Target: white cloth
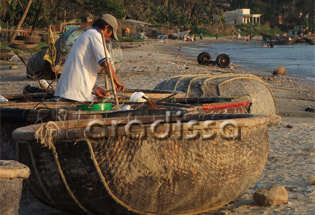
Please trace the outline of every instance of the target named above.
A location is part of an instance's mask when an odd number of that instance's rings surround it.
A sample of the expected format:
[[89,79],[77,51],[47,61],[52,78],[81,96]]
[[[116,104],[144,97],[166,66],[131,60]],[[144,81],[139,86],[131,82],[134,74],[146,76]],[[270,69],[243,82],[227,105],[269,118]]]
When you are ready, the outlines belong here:
[[77,101],[91,101],[92,90],[96,82],[98,70],[100,65],[106,60],[104,50],[101,33],[97,29],[93,28],[88,30],[78,37],[71,49],[66,59],[62,73],[57,85],[56,90],[54,96],[61,97]]
[[143,97],[149,98],[142,92],[134,92],[130,97],[129,101],[132,102],[146,102],[146,101]]

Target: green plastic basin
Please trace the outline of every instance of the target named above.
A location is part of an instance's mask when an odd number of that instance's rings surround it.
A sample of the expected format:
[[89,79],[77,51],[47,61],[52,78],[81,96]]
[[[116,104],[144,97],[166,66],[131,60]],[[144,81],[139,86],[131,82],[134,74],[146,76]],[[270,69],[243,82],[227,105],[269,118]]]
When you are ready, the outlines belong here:
[[97,104],[92,104],[91,108],[90,106],[89,108],[90,104],[83,104],[77,105],[77,110],[88,111],[108,111],[112,110],[112,103],[101,103]]

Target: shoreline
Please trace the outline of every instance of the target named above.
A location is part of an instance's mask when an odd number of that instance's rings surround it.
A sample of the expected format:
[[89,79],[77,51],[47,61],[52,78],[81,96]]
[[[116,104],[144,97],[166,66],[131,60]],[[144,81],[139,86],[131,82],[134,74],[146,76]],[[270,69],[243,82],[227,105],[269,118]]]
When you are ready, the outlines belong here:
[[[218,214],[278,214],[282,215],[291,214],[313,214],[314,210],[315,196],[314,186],[309,183],[309,175],[313,174],[315,153],[314,141],[315,137],[315,117],[314,113],[303,111],[306,106],[315,107],[315,90],[313,85],[308,83],[302,84],[289,76],[277,77],[267,74],[258,76],[270,86],[275,96],[278,111],[284,116],[280,124],[268,128],[270,143],[270,150],[266,167],[254,184],[238,198],[216,211],[205,213],[203,215]],[[120,80],[130,89],[152,89],[160,82],[176,75],[189,74],[202,74],[243,73],[253,74],[254,70],[250,69],[246,70],[234,68],[227,68],[223,69],[215,66],[203,66],[198,64],[196,58],[186,55],[179,49],[188,42],[182,41],[170,41],[164,44],[157,40],[134,44],[124,43],[123,45],[133,47],[123,49],[124,62],[119,65],[118,75]],[[0,95],[22,93],[23,87],[27,85],[38,86],[36,82],[30,79],[26,79],[26,68],[19,60],[13,59],[11,63],[6,65],[1,64],[0,85]],[[254,201],[252,196],[258,184],[266,186],[271,184],[280,184],[286,187],[289,193],[289,203],[282,205],[270,207],[260,207]],[[24,189],[19,215],[63,215],[67,214],[42,204]],[[98,86],[104,86],[104,74],[99,74],[97,82]],[[208,41],[205,40],[201,42],[217,42],[215,38]],[[19,68],[9,69],[10,64]]]
[[[123,83],[126,83],[128,88],[142,89],[140,87],[129,83],[132,82],[132,76],[135,77],[140,78],[140,82],[146,83],[147,89],[152,89],[160,82],[173,76],[184,74],[206,74],[215,75],[230,72],[230,73],[245,74],[252,74],[259,77],[270,86],[275,96],[278,110],[282,116],[310,117],[315,116],[311,113],[304,111],[305,108],[310,107],[314,107],[315,95],[315,89],[313,83],[289,75],[277,76],[272,75],[271,71],[261,74],[261,71],[249,68],[240,68],[232,62],[231,68],[220,68],[216,66],[209,66],[199,65],[196,58],[181,51],[181,48],[188,43],[191,46],[198,42],[192,42],[172,40],[165,44],[158,41],[154,41],[148,44],[130,50],[130,49],[123,50],[125,63],[120,68],[118,74],[121,76]],[[217,42],[217,40],[203,40],[202,43],[209,43]],[[150,60],[150,64],[146,62]],[[100,86],[103,82],[99,82]],[[144,78],[149,76],[151,78]]]
[[[216,44],[214,43],[221,44],[229,43],[232,44],[240,44],[245,46],[243,47],[247,47],[251,44],[255,46],[252,46],[258,48],[262,42],[262,38],[258,37],[254,38],[249,41],[248,45],[245,45],[245,39],[233,39],[227,36],[228,37],[221,37],[216,40],[214,37],[207,38],[203,40],[198,40],[195,42],[185,42],[184,46],[188,49],[187,52],[188,55],[192,57],[197,58],[197,56],[193,56],[196,54],[188,53],[192,51],[193,50],[188,50],[190,49],[194,47],[196,43],[198,45],[202,44],[200,49],[201,51],[205,44]],[[273,71],[277,69],[277,67],[270,69],[263,68],[253,67],[249,64],[234,63],[232,58],[231,61],[231,65],[239,68],[239,70],[249,71],[253,74],[258,76],[271,75]],[[315,80],[315,76],[304,76],[295,74],[291,75],[290,76],[287,71],[286,77],[290,77],[296,81],[305,82],[309,84],[313,84]],[[291,48],[289,47],[304,45],[302,44],[294,44],[296,45],[285,46],[281,45],[277,45],[274,49],[281,47]],[[281,65],[283,66],[286,68],[286,65]],[[305,45],[308,46],[313,47],[310,45]],[[211,51],[208,53],[210,53],[212,57]],[[204,51],[208,51],[208,49]],[[263,48],[262,51],[264,50]]]

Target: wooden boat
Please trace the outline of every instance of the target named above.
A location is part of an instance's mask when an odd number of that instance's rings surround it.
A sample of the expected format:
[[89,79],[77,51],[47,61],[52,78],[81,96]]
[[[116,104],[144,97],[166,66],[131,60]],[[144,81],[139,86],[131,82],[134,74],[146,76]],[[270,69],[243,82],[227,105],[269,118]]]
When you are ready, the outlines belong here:
[[261,34],[263,38],[263,40],[274,44],[277,45],[290,45],[294,44],[297,40],[298,39],[293,37],[287,36],[279,36],[269,35],[262,32],[261,33]]
[[315,45],[314,39],[308,37],[304,37],[304,39],[307,43],[311,45]]
[[275,36],[266,34],[262,32],[261,33],[264,41],[272,42],[276,45],[292,45],[295,43],[307,43],[311,45],[313,45],[315,44],[313,39],[309,37],[303,36],[294,36],[296,37],[288,36]]
[[280,37],[278,38],[274,41],[271,41],[276,45],[292,45],[297,42],[297,39],[296,38],[284,37]]
[[129,105],[136,110],[122,111],[77,111],[77,104],[81,104],[83,103],[69,102],[16,102],[0,103],[0,113],[1,125],[0,130],[1,132],[0,155],[2,159],[15,159],[15,142],[12,138],[11,134],[14,129],[24,126],[43,122],[68,120],[83,119],[90,119],[116,117],[125,117],[128,121],[128,117],[135,116],[155,115],[163,113],[164,114],[166,110],[173,111],[180,111],[184,113],[247,113],[251,102],[246,98],[233,99],[233,98],[214,97],[212,98],[170,98],[169,102],[157,105],[157,110],[147,110],[148,105],[146,104],[134,102],[124,102],[125,105]]
[[274,40],[279,36],[270,35],[263,32],[260,32],[262,36],[264,41],[270,41]]
[[[171,116],[169,120],[165,115],[160,117],[135,118],[134,121],[112,124],[112,120],[119,120],[118,118],[97,120],[82,120],[55,122],[51,122],[19,128],[13,132],[13,137],[19,141],[18,148],[20,161],[30,167],[32,173],[29,180],[30,189],[34,195],[42,201],[63,211],[78,214],[130,214],[131,212],[139,214],[196,214],[216,209],[233,200],[252,185],[264,168],[267,158],[269,145],[267,129],[268,118],[246,114],[210,114],[194,115],[188,114],[180,118]],[[130,122],[137,124],[130,130]]]
[[306,43],[312,45],[314,45],[315,44],[313,39],[312,38],[304,37],[299,37],[301,38],[297,39],[296,43]]

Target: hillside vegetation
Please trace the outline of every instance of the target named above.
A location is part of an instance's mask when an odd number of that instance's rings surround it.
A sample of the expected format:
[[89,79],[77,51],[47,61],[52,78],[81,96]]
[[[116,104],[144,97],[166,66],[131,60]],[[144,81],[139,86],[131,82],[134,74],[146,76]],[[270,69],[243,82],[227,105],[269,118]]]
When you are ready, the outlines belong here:
[[[226,11],[233,10],[240,8],[250,8],[252,13],[258,13],[262,14],[262,24],[273,27],[276,26],[282,30],[286,30],[297,24],[302,25],[309,26],[313,32],[314,26],[314,0],[213,0],[66,0],[3,0],[0,4],[1,27],[16,26],[20,19],[29,1],[33,1],[23,25],[40,28],[46,28],[50,24],[76,19],[83,20],[88,17],[93,18],[97,17],[104,13],[110,13],[114,15],[119,19],[130,18],[152,23],[156,25],[164,25],[177,26],[182,30],[192,29],[195,32],[203,32],[206,34],[226,34],[230,31],[229,27],[226,23],[223,16]],[[277,21],[279,16],[282,16],[283,24],[278,26]]]

